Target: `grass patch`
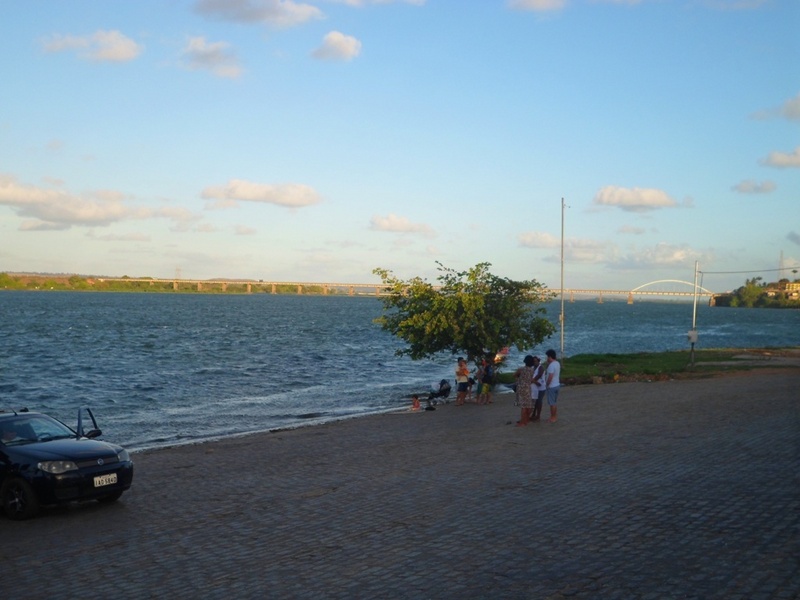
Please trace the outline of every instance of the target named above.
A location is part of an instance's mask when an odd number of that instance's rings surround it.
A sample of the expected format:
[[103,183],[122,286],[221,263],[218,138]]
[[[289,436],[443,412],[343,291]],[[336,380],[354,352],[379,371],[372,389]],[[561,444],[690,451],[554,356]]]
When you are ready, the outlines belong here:
[[[624,354],[581,354],[569,357],[563,361],[561,375],[562,382],[569,385],[593,383],[608,383],[630,381],[648,381],[695,377],[707,377],[734,371],[746,371],[762,367],[777,367],[784,366],[765,359],[781,355],[782,349],[708,349],[710,350],[695,350],[694,365],[691,365],[691,356],[689,351],[678,351]],[[514,383],[514,370],[499,374],[502,383]]]

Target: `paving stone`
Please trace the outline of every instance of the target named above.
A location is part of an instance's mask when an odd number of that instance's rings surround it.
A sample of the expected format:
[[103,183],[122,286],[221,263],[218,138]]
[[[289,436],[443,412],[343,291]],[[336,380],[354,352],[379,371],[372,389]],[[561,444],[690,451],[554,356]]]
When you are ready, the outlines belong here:
[[561,391],[559,423],[512,427],[517,415],[511,397],[498,395],[493,406],[441,406],[434,412],[381,415],[327,425],[135,454],[135,486],[115,505],[86,504],[45,510],[39,518],[26,522],[0,521],[0,577],[2,596],[50,599],[88,597],[139,598],[295,598],[300,599],[425,598],[784,599],[800,597],[798,524],[800,456],[800,374],[796,369],[744,377],[570,387]]

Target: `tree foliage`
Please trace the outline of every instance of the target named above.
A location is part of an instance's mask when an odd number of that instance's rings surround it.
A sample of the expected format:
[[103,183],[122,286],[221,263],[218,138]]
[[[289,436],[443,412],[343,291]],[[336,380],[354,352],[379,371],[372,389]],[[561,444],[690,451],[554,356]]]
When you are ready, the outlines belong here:
[[745,285],[736,290],[733,306],[753,307],[758,304],[762,297],[766,296],[761,277],[755,277],[751,279],[747,279]]
[[797,278],[793,283],[784,278],[774,283],[765,283],[762,277],[747,278],[745,284],[728,294],[722,294],[715,298],[715,305],[722,307],[765,308],[800,308],[800,301],[797,297],[797,293],[787,290],[788,284],[800,282]]
[[397,278],[388,270],[377,268],[372,272],[380,276],[389,293],[382,297],[384,314],[375,320],[385,330],[404,341],[408,346],[397,351],[397,355],[407,355],[415,360],[432,356],[445,352],[464,355],[471,361],[494,354],[504,347],[516,346],[520,351],[535,346],[555,332],[555,326],[542,315],[547,311],[539,305],[552,298],[541,284],[534,280],[516,281],[489,273],[490,263],[480,263],[467,271],[458,272],[437,262],[440,273],[438,287],[418,277],[404,281]]

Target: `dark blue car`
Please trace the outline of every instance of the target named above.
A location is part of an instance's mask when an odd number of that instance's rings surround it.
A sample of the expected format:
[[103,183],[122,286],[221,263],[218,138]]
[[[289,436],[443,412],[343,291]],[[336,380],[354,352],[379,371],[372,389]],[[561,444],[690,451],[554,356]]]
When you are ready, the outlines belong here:
[[[78,414],[78,427],[74,430],[52,417],[25,409],[15,410],[0,410],[0,502],[7,517],[18,520],[30,518],[38,513],[40,506],[95,499],[101,502],[115,502],[131,485],[133,477],[133,464],[127,451],[119,446],[96,439],[101,434],[91,410],[83,407]],[[83,414],[91,418],[92,428],[84,432]]]

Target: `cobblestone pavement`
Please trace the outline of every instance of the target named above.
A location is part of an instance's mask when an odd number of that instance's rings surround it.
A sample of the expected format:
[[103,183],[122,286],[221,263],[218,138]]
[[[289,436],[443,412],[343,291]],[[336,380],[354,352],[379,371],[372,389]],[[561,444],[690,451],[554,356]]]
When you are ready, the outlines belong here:
[[39,518],[22,523],[0,519],[0,598],[287,598],[310,599],[393,598],[663,598],[788,599],[800,597],[798,518],[800,509],[800,370],[786,370],[702,380],[569,387],[561,392],[559,422],[514,427],[517,415],[510,395],[500,395],[492,406],[444,406],[434,412],[390,414],[319,426],[136,454],[135,486],[115,505],[88,504],[45,510]]

